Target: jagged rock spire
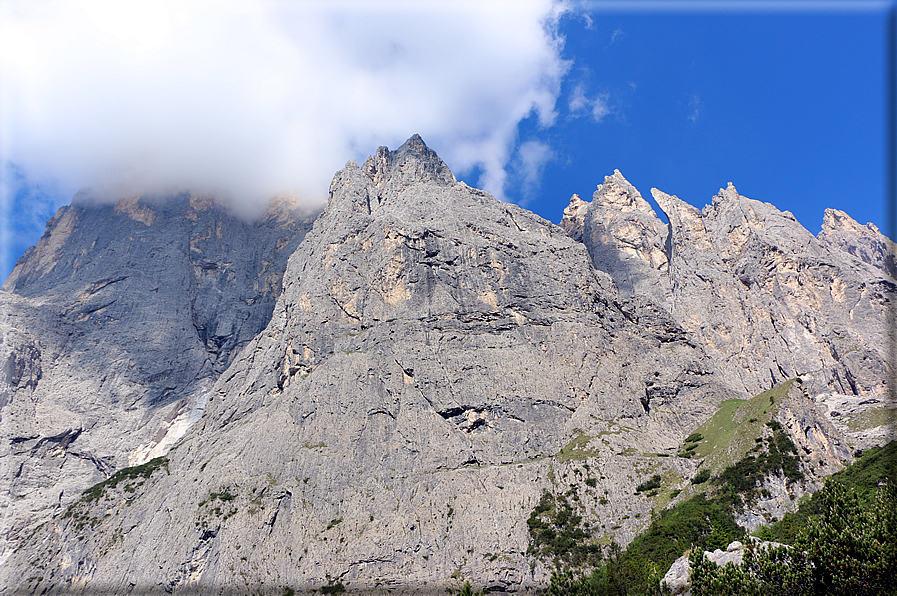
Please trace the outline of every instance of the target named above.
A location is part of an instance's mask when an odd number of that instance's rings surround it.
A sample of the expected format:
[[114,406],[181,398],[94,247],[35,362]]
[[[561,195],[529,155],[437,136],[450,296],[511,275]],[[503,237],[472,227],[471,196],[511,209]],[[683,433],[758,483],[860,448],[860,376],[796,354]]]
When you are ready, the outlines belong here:
[[[886,353],[886,301],[881,298],[894,286],[891,280],[897,272],[894,244],[871,225],[862,226],[840,211],[829,210],[817,239],[788,212],[741,195],[731,181],[701,210],[671,194],[652,188],[651,193],[670,223],[665,227],[634,187],[617,170],[599,186],[590,204],[575,197],[565,212],[562,228],[586,244],[593,266],[612,275],[622,297],[646,297],[667,310],[687,331],[694,332],[735,390],[751,395],[789,378],[801,376],[812,393],[828,391],[869,396],[882,394]],[[854,329],[864,340],[856,344],[843,329]],[[787,336],[780,329],[793,329]]]
[[564,209],[563,216],[559,224],[572,238],[578,241],[582,241],[582,232],[584,224],[584,219],[589,208],[590,203],[582,200],[578,194],[573,194],[571,198],[568,206]]
[[391,184],[404,186],[417,182],[434,182],[444,185],[452,185],[457,181],[449,168],[435,152],[429,148],[418,134],[414,134],[394,152],[383,146],[379,147],[374,155],[369,157],[361,167],[363,173],[380,189]]
[[560,224],[570,236],[585,243],[588,248],[593,265],[598,269],[609,273],[614,279],[622,296],[645,295],[659,303],[664,301],[665,295],[652,272],[666,269],[668,258],[665,250],[667,230],[649,204],[618,169],[613,174],[606,177],[593,194],[593,199],[589,204],[574,194]]

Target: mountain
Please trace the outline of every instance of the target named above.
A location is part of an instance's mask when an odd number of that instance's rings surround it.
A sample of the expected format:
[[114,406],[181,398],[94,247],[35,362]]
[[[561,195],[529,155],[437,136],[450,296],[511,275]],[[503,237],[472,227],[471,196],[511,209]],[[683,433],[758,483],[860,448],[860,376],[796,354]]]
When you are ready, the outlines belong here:
[[652,188],[652,195],[669,219],[665,226],[640,194],[617,171],[598,187],[590,204],[574,197],[561,224],[585,242],[595,267],[613,275],[623,296],[650,296],[703,345],[734,392],[753,395],[793,377],[801,377],[811,393],[882,399],[888,394],[889,364],[889,304],[895,290],[893,274],[894,246],[873,226],[863,228],[842,212],[828,210],[818,239],[800,225],[789,212],[780,212],[774,206],[741,196],[730,182],[702,212],[674,196]]
[[208,198],[186,194],[162,200],[130,198],[113,205],[96,204],[84,193],[50,219],[42,239],[22,256],[2,288],[2,382],[0,396],[0,432],[5,483],[0,498],[3,515],[3,556],[38,523],[80,495],[81,491],[119,469],[164,453],[202,413],[208,390],[241,348],[269,323],[287,260],[311,225],[314,215],[301,212],[288,200],[277,200],[260,220],[247,224]]
[[[250,226],[211,208],[200,213],[185,196],[174,203],[124,202],[114,207],[63,209],[35,249],[28,251],[4,286],[8,384],[15,389],[2,409],[7,462],[22,462],[23,477],[87,488],[89,475],[57,468],[54,475],[24,474],[38,465],[108,454],[107,479],[82,494],[65,492],[54,510],[43,500],[7,534],[19,547],[3,564],[4,584],[25,593],[68,589],[77,593],[281,593],[296,590],[413,592],[458,589],[467,581],[494,591],[534,591],[545,585],[554,563],[534,550],[532,513],[548,501],[568,504],[570,527],[601,544],[627,544],[658,511],[677,499],[703,462],[680,455],[687,435],[715,418],[721,405],[784,386],[772,415],[801,449],[806,481],[784,490],[798,493],[852,459],[851,451],[887,439],[887,425],[874,424],[894,409],[885,381],[890,378],[886,337],[887,302],[895,287],[887,267],[893,246],[873,228],[859,236],[840,214],[816,239],[786,214],[741,196],[730,185],[702,213],[671,196],[655,193],[669,220],[666,226],[618,171],[601,185],[589,204],[575,197],[560,227],[458,181],[443,161],[416,135],[395,151],[382,147],[361,166],[352,160],[334,176],[327,207],[307,230],[310,218],[274,216]],[[176,443],[161,440],[191,406],[196,415],[178,427]],[[91,415],[63,437],[52,424]],[[123,400],[123,390],[138,385],[143,392]],[[77,380],[77,365],[92,372]]]

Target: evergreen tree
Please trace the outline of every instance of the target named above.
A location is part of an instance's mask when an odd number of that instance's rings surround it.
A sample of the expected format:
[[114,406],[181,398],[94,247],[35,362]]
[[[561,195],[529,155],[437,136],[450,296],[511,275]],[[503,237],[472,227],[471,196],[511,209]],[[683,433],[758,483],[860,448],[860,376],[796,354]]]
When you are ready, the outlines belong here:
[[782,546],[765,549],[749,544],[741,566],[728,565],[720,567],[704,558],[700,550],[692,555],[692,593],[696,596],[726,595],[737,596],[772,595],[840,596],[893,595],[897,593],[897,486],[889,484],[881,488],[872,507],[865,507],[857,492],[834,480],[829,480],[820,492],[821,510],[819,515],[809,519],[792,547]]

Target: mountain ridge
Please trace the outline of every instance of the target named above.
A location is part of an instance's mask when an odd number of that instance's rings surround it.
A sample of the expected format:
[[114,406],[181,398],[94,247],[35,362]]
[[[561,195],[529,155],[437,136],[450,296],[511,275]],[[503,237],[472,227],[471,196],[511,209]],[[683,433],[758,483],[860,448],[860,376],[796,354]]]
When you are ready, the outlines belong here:
[[[703,213],[663,193],[654,196],[671,220],[666,227],[619,171],[606,179],[591,203],[575,203],[560,227],[458,181],[416,134],[395,152],[382,147],[361,166],[352,160],[333,177],[328,205],[285,260],[281,289],[264,328],[243,343],[210,389],[203,414],[144,483],[104,489],[100,502],[75,500],[64,517],[62,509],[2,566],[7,585],[35,590],[62,586],[132,591],[319,589],[327,586],[419,592],[437,586],[459,588],[464,578],[495,590],[532,591],[546,583],[550,564],[528,554],[527,516],[544,491],[581,493],[583,514],[601,535],[626,544],[674,489],[649,498],[635,486],[656,471],[670,488],[694,476],[699,462],[675,456],[687,434],[709,418],[724,398],[749,395],[758,378],[733,383],[726,344],[689,322],[695,318],[695,262],[706,263],[731,288],[763,289],[767,275],[698,256],[681,238],[692,238],[697,248],[721,243],[704,224],[742,213],[728,245],[762,253],[757,212],[788,231],[787,216],[747,202],[730,184]],[[793,400],[807,410],[788,431],[805,439],[819,432],[838,445],[876,443],[883,435],[858,436],[815,420],[831,415],[816,406],[847,400],[858,416],[868,411],[870,398],[887,405],[887,362],[883,334],[855,328],[840,311],[816,324],[842,327],[869,344],[859,361],[834,358],[828,367],[854,383],[810,374]],[[728,312],[749,313],[771,306],[794,320],[786,295],[758,300],[738,293]],[[864,283],[893,292],[893,282],[864,269],[860,280],[834,267],[848,294]],[[45,378],[26,366],[16,380],[17,391],[34,390]],[[126,552],[154,545],[153,560],[133,561]],[[844,448],[826,459],[832,470],[851,457]],[[127,206],[129,220],[146,226],[140,204]],[[792,372],[789,368],[766,377],[769,386]],[[605,204],[633,206],[609,216]],[[747,339],[758,334],[748,325],[739,331]],[[45,568],[28,580],[36,560]],[[62,450],[83,440],[78,433]],[[30,447],[38,436],[15,443]]]

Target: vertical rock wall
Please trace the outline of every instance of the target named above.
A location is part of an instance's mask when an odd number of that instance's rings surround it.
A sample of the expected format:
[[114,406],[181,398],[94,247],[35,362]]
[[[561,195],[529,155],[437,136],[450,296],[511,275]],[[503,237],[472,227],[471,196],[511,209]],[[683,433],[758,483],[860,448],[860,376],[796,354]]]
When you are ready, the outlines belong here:
[[287,200],[276,201],[260,220],[250,223],[238,219],[209,198],[190,195],[144,199],[124,199],[113,205],[94,204],[83,194],[49,220],[45,234],[19,261],[0,291],[3,375],[0,397],[0,462],[5,473],[0,502],[3,517],[1,557],[34,525],[77,498],[81,491],[122,467],[141,463],[166,451],[202,413],[208,390],[241,348],[267,324],[279,292],[286,262],[314,219]]
[[669,220],[666,228],[634,188],[618,172],[607,177],[587,206],[579,203],[562,224],[573,236],[580,234],[596,267],[612,274],[622,294],[645,297],[664,309],[703,346],[736,395],[751,396],[793,377],[802,377],[809,392],[824,401],[847,395],[893,405],[887,382],[895,374],[889,361],[889,318],[897,286],[893,277],[894,245],[873,226],[861,226],[841,212],[827,209],[822,232],[816,238],[787,213],[772,206],[740,195],[730,182],[702,211],[667,193],[652,188],[652,195]]

